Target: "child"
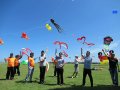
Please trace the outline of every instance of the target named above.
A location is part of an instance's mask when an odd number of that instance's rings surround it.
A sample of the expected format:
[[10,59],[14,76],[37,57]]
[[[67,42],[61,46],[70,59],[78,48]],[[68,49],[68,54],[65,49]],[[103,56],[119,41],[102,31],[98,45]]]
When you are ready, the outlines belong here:
[[34,53],[31,52],[30,54],[30,58],[28,55],[28,65],[29,63],[28,68],[28,74],[26,76],[25,81],[28,81],[29,76],[30,78],[30,82],[32,82],[32,78],[34,70],[35,62],[33,56],[34,58]]
[[[15,58],[13,57],[13,53],[10,53],[10,57],[6,59],[5,57],[5,61],[9,62],[8,63],[6,76],[6,80],[10,80],[8,79],[13,80],[14,78],[14,64]],[[10,77],[10,78],[9,79],[9,77]]]
[[[76,54],[74,62],[74,67],[75,69],[73,74],[72,77],[73,78],[77,77],[77,76],[79,69],[79,62],[80,60],[78,56]],[[74,77],[74,75],[75,75],[75,76]]]
[[47,49],[46,52],[42,51],[41,52],[41,57],[39,57],[40,63],[40,80],[39,84],[44,84],[45,76],[46,66],[48,63],[46,60],[46,55]]

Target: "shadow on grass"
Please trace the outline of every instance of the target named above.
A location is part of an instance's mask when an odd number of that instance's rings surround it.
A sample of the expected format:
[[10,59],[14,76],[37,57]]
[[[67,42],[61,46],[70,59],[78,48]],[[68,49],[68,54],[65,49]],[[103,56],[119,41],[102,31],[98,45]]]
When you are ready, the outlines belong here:
[[[57,84],[50,84],[46,83],[45,85],[52,86],[57,86]],[[67,85],[67,86],[71,84],[64,84],[63,86]],[[60,86],[59,84],[58,86]]]
[[58,77],[56,76],[46,76],[49,77]]
[[5,79],[0,79],[1,80],[7,80]]
[[49,83],[45,84],[45,85],[50,86],[56,86],[58,84],[47,84]]
[[67,78],[72,78],[72,76],[68,76]]
[[30,81],[26,81],[22,80],[20,81],[16,81],[16,83],[24,83],[22,84],[29,83],[38,83],[36,80],[31,82]]
[[100,85],[92,87],[86,87],[71,85],[73,86],[68,87],[64,87],[60,86],[62,87],[60,88],[48,89],[51,90],[120,90],[120,86],[116,87],[111,85]]

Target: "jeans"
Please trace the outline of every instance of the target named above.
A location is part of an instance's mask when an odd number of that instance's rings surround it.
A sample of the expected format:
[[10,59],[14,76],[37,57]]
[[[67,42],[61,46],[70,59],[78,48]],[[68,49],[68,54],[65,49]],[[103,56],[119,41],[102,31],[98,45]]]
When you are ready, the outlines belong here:
[[30,81],[32,81],[33,71],[34,73],[34,67],[30,67],[30,65],[28,69],[28,74],[26,76],[25,81],[27,81],[30,76]]
[[117,68],[115,69],[109,69],[112,81],[112,82],[114,85],[118,85],[118,73]]

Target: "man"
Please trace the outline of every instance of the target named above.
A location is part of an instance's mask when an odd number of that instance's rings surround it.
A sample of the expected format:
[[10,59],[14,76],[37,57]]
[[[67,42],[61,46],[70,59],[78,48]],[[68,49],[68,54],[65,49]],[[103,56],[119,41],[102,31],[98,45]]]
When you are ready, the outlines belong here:
[[59,85],[63,85],[64,84],[64,80],[63,76],[64,68],[63,69],[64,65],[64,60],[62,55],[63,55],[60,51],[59,56],[56,56],[56,62],[58,63],[56,63],[57,77],[57,84]]
[[30,76],[30,82],[32,82],[32,78],[34,70],[35,62],[33,56],[34,58],[34,53],[30,53],[30,56],[28,58],[28,65],[29,63],[28,68],[28,74],[26,76],[25,81],[27,81]]
[[9,76],[11,81],[12,80],[14,79],[14,64],[15,58],[13,57],[13,53],[10,53],[10,57],[6,59],[5,57],[5,61],[9,62],[8,63],[7,67],[6,80],[9,80]]
[[[83,83],[82,83],[82,86],[85,86],[85,82],[86,82],[86,76],[88,75],[90,79],[90,82],[91,82],[91,87],[93,87],[93,77],[92,77],[92,72],[91,71],[92,58],[90,57],[90,52],[89,51],[86,52],[86,56],[84,56],[82,55],[82,57],[84,59],[84,70],[83,70]],[[81,49],[82,50],[82,49]],[[82,51],[81,52],[82,52]]]
[[[109,71],[110,71],[110,75],[111,75],[112,82],[114,86],[118,86],[118,69],[119,69],[118,60],[117,58],[115,58],[115,54],[114,54],[114,51],[112,50],[109,51],[108,61],[109,60]],[[104,50],[102,50],[106,56],[107,56],[104,51]],[[117,68],[118,68],[118,69]]]

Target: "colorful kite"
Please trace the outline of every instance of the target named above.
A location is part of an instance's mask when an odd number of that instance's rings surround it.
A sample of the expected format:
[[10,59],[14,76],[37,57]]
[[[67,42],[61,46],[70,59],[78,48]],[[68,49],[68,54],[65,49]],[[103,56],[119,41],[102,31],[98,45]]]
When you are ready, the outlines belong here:
[[85,43],[86,39],[86,38],[87,37],[83,36],[79,38],[77,38],[77,41],[82,41],[83,39],[83,45]]
[[22,55],[25,55],[30,56],[27,54],[33,52],[28,48],[22,48],[22,52],[21,50]]
[[51,24],[46,24],[45,26],[49,31],[52,30],[51,26],[49,25]]
[[63,49],[63,52],[62,52],[65,57],[68,57],[68,55]]
[[104,44],[106,45],[110,45],[113,40],[112,37],[108,36],[104,38]]
[[54,19],[50,19],[51,23],[55,26],[59,33],[60,33],[64,30],[60,27],[60,25],[56,23]]
[[2,39],[0,37],[0,45],[3,45],[4,43]]
[[23,38],[27,40],[29,39],[26,33],[24,31],[21,36],[21,38]]
[[109,46],[113,40],[112,37],[108,36],[104,37],[104,48],[107,53],[109,50]]
[[101,51],[100,53],[99,51],[98,55],[99,61],[100,59],[100,64],[107,64],[109,61],[107,56],[103,56]]
[[96,44],[85,42],[86,45],[90,46],[94,46]]
[[55,43],[53,44],[58,45],[60,46],[60,50],[62,46],[66,48],[67,50],[68,48],[68,47],[67,43],[58,41],[53,42]]

